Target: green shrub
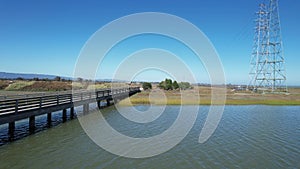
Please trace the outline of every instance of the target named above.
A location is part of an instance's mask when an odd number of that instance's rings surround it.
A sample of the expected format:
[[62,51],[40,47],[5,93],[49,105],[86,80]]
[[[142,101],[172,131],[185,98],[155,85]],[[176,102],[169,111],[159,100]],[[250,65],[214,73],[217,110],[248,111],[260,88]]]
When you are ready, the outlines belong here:
[[148,82],[144,82],[142,85],[143,89],[145,90],[152,89],[152,84]]

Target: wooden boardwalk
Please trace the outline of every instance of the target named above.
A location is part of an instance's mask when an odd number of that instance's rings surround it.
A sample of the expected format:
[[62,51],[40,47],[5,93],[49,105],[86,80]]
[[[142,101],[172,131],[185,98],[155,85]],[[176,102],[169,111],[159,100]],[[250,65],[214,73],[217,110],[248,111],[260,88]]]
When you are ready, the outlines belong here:
[[47,118],[48,122],[51,122],[51,113],[62,110],[62,115],[63,121],[66,121],[67,114],[66,116],[67,111],[66,110],[70,108],[70,115],[72,119],[74,116],[74,107],[83,106],[83,111],[88,111],[90,103],[96,103],[100,108],[100,102],[105,100],[109,106],[110,100],[120,100],[130,96],[140,91],[139,87],[133,87],[129,88],[107,89],[102,90],[92,91],[81,91],[70,93],[72,92],[67,93],[47,95],[39,96],[21,97],[13,98],[8,98],[0,100],[0,125],[8,123],[9,125],[9,132],[14,132],[15,126],[15,122],[22,119],[29,118],[29,126],[30,130],[34,130],[35,126],[35,116],[47,114]]

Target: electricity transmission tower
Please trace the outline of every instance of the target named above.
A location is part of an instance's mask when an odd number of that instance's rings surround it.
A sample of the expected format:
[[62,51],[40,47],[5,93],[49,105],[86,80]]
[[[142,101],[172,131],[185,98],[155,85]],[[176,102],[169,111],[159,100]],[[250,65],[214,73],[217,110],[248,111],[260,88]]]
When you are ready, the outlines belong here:
[[279,17],[278,6],[278,0],[270,0],[266,3],[260,4],[259,9],[257,13],[257,17],[255,29],[255,35],[254,42],[253,51],[250,63],[251,68],[249,74],[251,79],[247,89],[251,90],[256,91],[260,90],[264,92],[287,92],[287,86],[285,85],[286,77],[286,73],[284,64],[283,49],[281,35],[280,21]]

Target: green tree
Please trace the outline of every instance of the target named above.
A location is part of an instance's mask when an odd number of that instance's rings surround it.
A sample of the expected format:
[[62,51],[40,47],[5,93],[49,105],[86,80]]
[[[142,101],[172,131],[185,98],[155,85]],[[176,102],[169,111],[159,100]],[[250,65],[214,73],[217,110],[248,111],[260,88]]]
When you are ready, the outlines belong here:
[[172,84],[172,80],[170,79],[166,79],[165,82],[165,90],[172,90],[173,88]]
[[171,79],[165,79],[165,81],[160,82],[158,86],[160,88],[166,90],[173,90],[173,84]]
[[83,78],[79,77],[78,77],[76,81],[81,82],[83,82]]
[[16,78],[16,80],[25,80],[25,79],[21,77],[17,77],[19,78]]
[[162,89],[166,90],[165,87],[165,81],[161,81],[158,86],[161,90]]
[[145,90],[152,89],[152,84],[148,82],[144,82],[142,85],[143,89]]
[[158,86],[160,88],[166,90],[177,90],[179,88],[183,90],[190,89],[192,89],[193,88],[189,82],[182,82],[178,83],[177,81],[172,82],[172,80],[170,79],[165,79],[165,81],[161,81]]
[[189,89],[192,88],[189,82],[180,82],[179,85],[180,89],[183,90]]
[[40,79],[37,77],[35,77],[31,80],[35,81],[39,81]]
[[173,89],[175,90],[179,88],[179,86],[176,80],[175,82],[174,80],[173,85]]
[[56,76],[54,79],[54,81],[61,81],[61,77],[60,76]]

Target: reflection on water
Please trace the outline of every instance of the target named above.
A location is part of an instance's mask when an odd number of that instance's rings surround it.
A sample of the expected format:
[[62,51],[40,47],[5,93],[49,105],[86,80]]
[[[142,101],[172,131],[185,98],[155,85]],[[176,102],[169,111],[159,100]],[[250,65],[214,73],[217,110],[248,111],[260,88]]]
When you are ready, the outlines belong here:
[[[30,131],[29,128],[29,118],[25,119],[17,121],[16,120],[15,127],[16,127],[13,134],[8,134],[8,124],[6,124],[0,125],[0,146],[10,143],[10,142],[18,140],[28,136],[50,128],[58,125],[62,123],[63,123],[62,115],[62,111],[58,111],[52,113],[51,123],[49,125],[47,122],[47,114],[40,115],[35,117],[35,128],[34,132]],[[67,121],[72,120],[70,116],[70,109],[67,109]],[[74,108],[75,112],[82,111],[82,106],[81,106]],[[97,105],[95,104],[90,104],[90,109],[95,109]],[[100,106],[105,107],[107,103],[101,102]],[[76,117],[77,116],[73,117],[76,118]]]
[[[8,134],[8,124],[0,125],[0,146],[8,143],[11,141],[19,140],[20,139],[25,137],[31,134],[33,134],[29,129],[29,119],[25,119],[17,121],[15,125],[16,125],[15,132],[11,135]],[[35,119],[36,123],[35,128],[36,126],[35,133],[42,131],[51,127],[57,126],[59,124],[63,122],[62,117],[62,113],[60,112],[54,112],[53,114],[52,112],[52,117],[51,124],[47,124],[47,117],[46,115],[36,116]],[[71,117],[67,116],[67,120],[70,120],[70,118]]]
[[[132,159],[120,157],[109,153],[95,145],[84,132],[77,119],[64,123],[14,142],[4,145],[0,147],[0,168],[299,168],[300,166],[300,107],[296,107],[284,106],[280,107],[272,106],[226,106],[222,119],[216,131],[210,139],[203,144],[198,144],[198,138],[206,117],[209,106],[202,106],[195,124],[191,131],[183,141],[171,150],[163,154],[154,157],[143,159]],[[171,126],[177,116],[180,106],[167,106],[165,111],[161,117],[150,123],[144,124],[130,122],[125,119],[112,107],[103,110],[103,113],[108,122],[118,131],[126,135],[134,137],[149,137],[161,133]],[[139,110],[147,109],[149,106],[137,106]]]

